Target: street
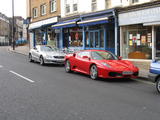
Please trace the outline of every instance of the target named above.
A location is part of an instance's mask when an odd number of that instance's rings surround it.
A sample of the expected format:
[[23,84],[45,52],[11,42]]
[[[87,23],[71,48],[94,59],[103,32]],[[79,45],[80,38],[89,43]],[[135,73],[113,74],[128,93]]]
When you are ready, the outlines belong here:
[[155,85],[137,81],[138,80],[92,80],[87,76],[82,74],[76,73],[66,73],[63,66],[51,65],[42,66],[37,63],[28,63],[28,56],[10,52],[4,48],[0,48],[0,120],[159,120],[160,110],[160,96],[155,89]]

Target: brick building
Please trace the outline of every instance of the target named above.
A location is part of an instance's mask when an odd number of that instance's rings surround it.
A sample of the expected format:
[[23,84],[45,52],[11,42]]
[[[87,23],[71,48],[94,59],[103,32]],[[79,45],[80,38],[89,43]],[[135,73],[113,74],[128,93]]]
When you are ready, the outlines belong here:
[[60,15],[60,0],[27,0],[27,18],[30,19],[30,23],[29,27],[31,44],[30,44],[32,48],[35,44],[48,44],[53,46],[57,46],[57,39],[54,29],[51,29],[51,26],[56,23],[58,22],[58,18]]
[[10,35],[10,27],[9,18],[3,14],[1,12],[0,15],[0,46],[7,45],[9,45],[11,41],[9,43]]

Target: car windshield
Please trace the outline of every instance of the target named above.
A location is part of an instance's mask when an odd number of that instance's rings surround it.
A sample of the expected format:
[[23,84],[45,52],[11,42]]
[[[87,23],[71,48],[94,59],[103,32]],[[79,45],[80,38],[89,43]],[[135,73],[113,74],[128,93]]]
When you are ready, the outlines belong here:
[[113,54],[109,52],[101,51],[94,51],[90,53],[92,54],[91,55],[92,59],[97,60],[118,60],[117,56],[116,56]]
[[50,52],[54,51],[52,47],[48,46],[41,46],[40,50],[41,48],[41,51]]

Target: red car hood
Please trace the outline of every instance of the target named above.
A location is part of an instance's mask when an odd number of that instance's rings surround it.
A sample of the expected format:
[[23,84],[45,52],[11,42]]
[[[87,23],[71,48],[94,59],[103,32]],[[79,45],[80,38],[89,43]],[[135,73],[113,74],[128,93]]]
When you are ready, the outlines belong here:
[[126,60],[102,60],[101,63],[103,62],[106,63],[111,66],[111,69],[118,70],[131,70],[135,69],[135,66],[130,62]]

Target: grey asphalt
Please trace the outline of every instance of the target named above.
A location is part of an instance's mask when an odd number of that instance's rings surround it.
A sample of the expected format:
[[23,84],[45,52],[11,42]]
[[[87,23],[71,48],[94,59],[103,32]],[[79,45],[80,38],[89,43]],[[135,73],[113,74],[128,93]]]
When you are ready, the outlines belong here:
[[[144,83],[138,81],[132,80],[107,80],[101,79],[96,81],[92,80],[87,76],[82,74],[76,73],[70,73],[72,74],[65,73],[63,66],[55,66],[53,65],[41,66],[37,63],[29,63],[26,56],[20,54],[8,52],[8,51],[0,47],[0,120],[159,120],[160,114],[160,95],[156,92],[155,85]],[[11,70],[21,75],[34,81],[33,83],[30,82],[10,72]]]

